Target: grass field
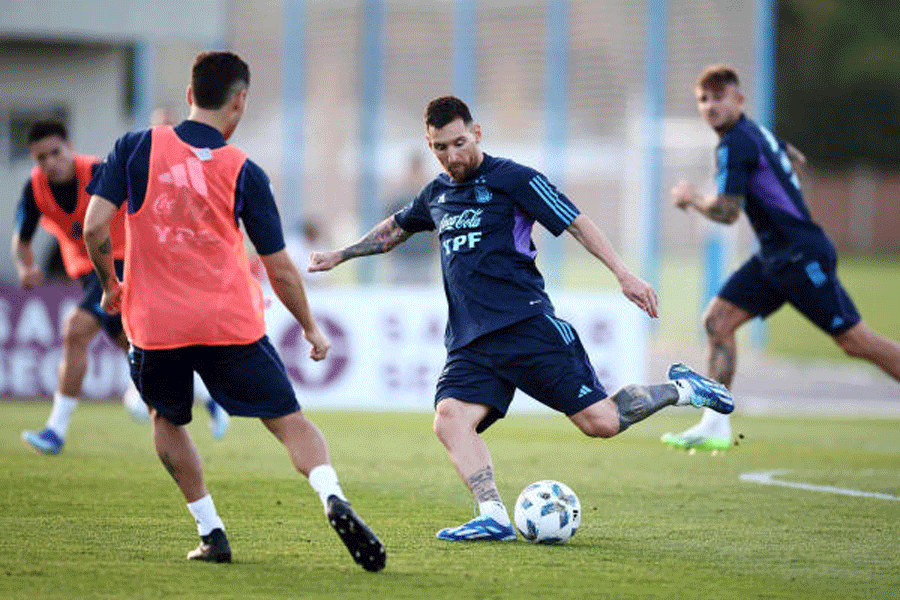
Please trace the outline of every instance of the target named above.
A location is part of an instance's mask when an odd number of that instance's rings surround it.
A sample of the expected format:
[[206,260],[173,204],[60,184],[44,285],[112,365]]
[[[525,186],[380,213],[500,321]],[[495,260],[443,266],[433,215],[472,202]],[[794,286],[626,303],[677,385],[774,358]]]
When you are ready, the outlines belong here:
[[305,480],[292,471],[284,452],[256,421],[236,420],[224,441],[213,442],[202,418],[190,426],[204,457],[208,483],[227,526],[237,562],[231,565],[188,564],[183,555],[196,544],[196,529],[176,489],[153,453],[148,427],[130,423],[119,404],[85,403],[78,409],[65,452],[53,458],[32,454],[18,442],[21,430],[44,422],[47,403],[3,402],[0,407],[0,599],[375,598],[379,599],[632,598],[895,598],[900,581],[900,502],[740,482],[741,473],[788,468],[785,480],[900,496],[900,421],[737,417],[734,426],[746,436],[740,446],[720,456],[690,455],[665,448],[657,441],[661,432],[679,430],[696,421],[693,411],[669,409],[612,440],[585,439],[561,416],[514,414],[487,432],[502,493],[510,506],[521,488],[535,480],[552,477],[566,482],[578,493],[585,511],[581,529],[569,544],[559,547],[534,546],[525,542],[452,544],[433,539],[436,529],[468,519],[472,513],[471,501],[430,429],[430,414],[311,413],[331,443],[332,457],[352,502],[388,545],[388,567],[375,575],[357,568],[325,521],[321,506]]

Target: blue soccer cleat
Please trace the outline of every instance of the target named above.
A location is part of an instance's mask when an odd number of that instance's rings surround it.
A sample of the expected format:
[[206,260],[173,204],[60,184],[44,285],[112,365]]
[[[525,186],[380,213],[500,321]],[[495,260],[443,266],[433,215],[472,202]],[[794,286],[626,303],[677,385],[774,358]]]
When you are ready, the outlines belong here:
[[442,529],[435,535],[439,539],[450,541],[475,541],[479,540],[498,541],[512,541],[516,539],[516,533],[512,525],[502,525],[491,517],[485,515],[481,515],[464,524],[456,527]]
[[730,414],[734,408],[733,398],[729,390],[722,384],[699,374],[682,363],[677,363],[670,366],[668,373],[668,377],[675,385],[680,387],[686,383],[689,387],[691,404],[696,407],[707,407],[722,414]]
[[64,440],[57,435],[53,430],[46,428],[39,432],[27,431],[22,432],[22,441],[32,449],[40,453],[54,455],[60,453],[64,445]]
[[216,440],[222,439],[228,430],[230,418],[227,412],[217,403],[210,397],[205,401],[205,405],[210,417],[209,425],[213,436]]

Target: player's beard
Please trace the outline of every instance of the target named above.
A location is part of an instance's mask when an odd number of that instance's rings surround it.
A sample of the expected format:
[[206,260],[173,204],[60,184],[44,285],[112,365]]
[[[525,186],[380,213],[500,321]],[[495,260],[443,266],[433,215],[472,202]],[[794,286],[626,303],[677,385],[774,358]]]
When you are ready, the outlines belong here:
[[[707,117],[707,123],[720,135],[725,133],[731,129],[737,121],[740,115],[733,117],[726,113],[711,112]],[[718,124],[712,124],[718,121]]]
[[452,179],[458,182],[466,181],[475,172],[476,168],[474,160],[465,163],[461,162],[456,164],[448,165],[447,169]]

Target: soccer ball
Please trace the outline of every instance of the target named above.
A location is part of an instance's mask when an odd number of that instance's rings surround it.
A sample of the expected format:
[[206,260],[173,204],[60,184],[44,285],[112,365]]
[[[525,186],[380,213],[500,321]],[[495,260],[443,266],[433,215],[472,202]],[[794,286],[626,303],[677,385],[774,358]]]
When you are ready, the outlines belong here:
[[534,543],[555,544],[564,544],[576,533],[581,521],[581,510],[580,503],[575,493],[566,485],[558,481],[550,480],[543,480],[528,485],[520,494],[514,507],[514,520],[516,527],[525,539]]

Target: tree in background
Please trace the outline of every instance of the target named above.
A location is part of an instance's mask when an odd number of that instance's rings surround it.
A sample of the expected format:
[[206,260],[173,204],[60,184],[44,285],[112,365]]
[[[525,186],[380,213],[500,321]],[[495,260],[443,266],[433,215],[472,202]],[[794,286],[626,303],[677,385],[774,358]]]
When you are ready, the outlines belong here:
[[900,168],[900,21],[900,2],[889,0],[782,0],[778,5],[777,69],[776,76],[776,128],[779,134],[804,151],[811,162],[828,167],[844,167],[862,164],[887,168]]

